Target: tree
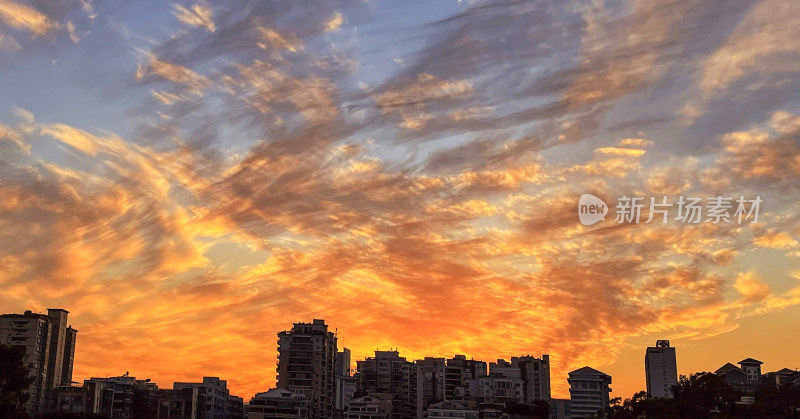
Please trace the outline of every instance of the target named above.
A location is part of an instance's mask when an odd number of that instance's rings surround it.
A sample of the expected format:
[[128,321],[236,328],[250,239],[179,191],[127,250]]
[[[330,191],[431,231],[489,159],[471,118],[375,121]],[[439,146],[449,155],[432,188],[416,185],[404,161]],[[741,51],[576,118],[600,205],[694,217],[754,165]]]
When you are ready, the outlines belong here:
[[700,372],[687,377],[682,375],[677,385],[672,387],[674,406],[679,417],[706,417],[712,414],[711,412],[725,412],[735,409],[736,401],[740,400],[741,393],[731,387],[720,377],[715,374],[707,372]]
[[800,408],[800,388],[791,384],[784,385],[779,388],[772,384],[762,386],[755,394],[755,402],[753,409],[763,413],[764,416],[783,417],[797,417],[789,415],[796,414],[797,409]]
[[24,365],[24,359],[26,351],[24,347],[0,345],[0,419],[23,418],[28,417],[25,406],[29,398],[28,391],[31,381],[28,370]]
[[541,400],[537,400],[532,403],[509,403],[503,411],[514,418],[548,419],[549,415],[549,402]]

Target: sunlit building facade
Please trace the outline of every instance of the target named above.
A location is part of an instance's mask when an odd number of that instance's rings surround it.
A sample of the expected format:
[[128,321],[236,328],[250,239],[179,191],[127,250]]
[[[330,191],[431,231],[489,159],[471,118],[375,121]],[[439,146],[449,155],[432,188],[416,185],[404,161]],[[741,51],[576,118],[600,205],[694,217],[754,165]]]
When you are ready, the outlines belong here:
[[645,356],[645,367],[647,392],[651,397],[658,398],[672,398],[672,393],[671,388],[677,384],[677,368],[675,348],[670,346],[669,340],[657,340],[656,346],[647,348]]

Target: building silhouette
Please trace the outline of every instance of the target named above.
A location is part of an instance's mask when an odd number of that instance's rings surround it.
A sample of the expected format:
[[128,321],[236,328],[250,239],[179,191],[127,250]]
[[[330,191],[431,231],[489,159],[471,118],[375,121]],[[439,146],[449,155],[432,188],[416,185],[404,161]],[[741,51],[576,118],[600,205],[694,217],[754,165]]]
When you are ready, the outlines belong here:
[[344,415],[345,419],[391,419],[392,402],[390,394],[376,394],[374,395],[366,395],[352,399],[345,410]]
[[449,419],[479,419],[479,412],[475,405],[475,402],[462,400],[458,401],[452,400],[448,400],[431,405],[426,410],[424,418]]
[[424,359],[415,361],[417,377],[417,405],[418,413],[417,417],[421,417],[425,408],[431,404],[440,402],[445,400],[445,375],[447,362],[445,358],[425,357]]
[[550,406],[550,419],[569,419],[571,416],[571,407],[569,399],[561,399],[551,398],[549,402]]
[[548,400],[551,398],[550,381],[550,364],[549,355],[544,354],[540,359],[529,355],[516,358],[512,357],[512,365],[517,364],[520,369],[523,382],[523,396],[525,402],[530,403],[541,400]]
[[449,400],[462,399],[470,397],[470,381],[487,375],[487,364],[482,361],[471,359],[467,359],[466,355],[456,355],[452,358],[447,360],[445,371],[445,400]]
[[195,383],[189,382],[175,382],[172,389],[179,392],[189,388],[196,388],[205,394],[205,400],[206,404],[203,408],[204,414],[199,419],[230,419],[244,416],[243,399],[237,396],[231,395],[226,380],[222,380],[218,377],[203,377],[202,382]]
[[611,376],[587,366],[571,372],[568,379],[570,395],[570,414],[572,418],[595,417],[602,414],[608,409],[611,389]]
[[510,362],[500,359],[494,363],[490,363],[490,373],[497,374],[507,378],[514,379],[518,378],[522,383],[522,401],[529,403],[540,400],[548,400],[551,398],[550,383],[550,364],[549,355],[544,354],[540,359],[529,355],[518,357],[512,357]]
[[312,323],[295,323],[291,330],[278,333],[278,348],[277,387],[291,392],[304,394],[310,401],[310,417],[316,419],[332,419],[335,414],[335,387],[336,379],[335,362],[337,351],[337,336],[329,330],[323,319],[314,319]]
[[400,357],[398,351],[375,351],[375,356],[357,362],[356,376],[358,380],[358,394],[383,395],[391,402],[391,418],[396,419],[417,417],[417,386],[416,368],[413,362],[407,361],[405,357]]
[[335,408],[338,414],[343,411],[357,389],[357,379],[351,375],[351,351],[347,348],[343,348],[343,351],[337,353],[335,363],[336,377],[335,394],[336,392]]
[[286,390],[275,388],[266,392],[258,393],[254,396],[246,407],[247,419],[292,419],[305,418],[309,417],[309,400],[304,394],[296,393]]
[[54,390],[60,386],[71,384],[75,349],[77,337],[77,331],[67,324],[68,311],[63,309],[49,309],[47,314],[34,313],[29,310],[21,314],[0,314],[0,344],[25,347],[24,363],[28,370],[31,382],[28,392],[29,398],[27,405],[28,411],[33,414],[50,409],[54,402]]
[[52,411],[63,413],[98,415],[102,417],[115,418],[200,419],[245,419],[245,413],[242,399],[229,394],[226,387],[226,381],[215,377],[204,377],[202,383],[175,383],[172,389],[159,389],[157,385],[148,379],[139,380],[127,374],[117,377],[97,377],[84,380],[82,387],[62,386],[56,390],[56,402]]
[[645,356],[645,368],[647,392],[651,397],[658,398],[672,398],[673,395],[671,390],[672,386],[677,385],[677,369],[675,348],[670,346],[669,340],[657,340],[655,347],[648,347]]
[[753,392],[758,387],[762,380],[761,373],[761,368],[762,362],[751,358],[747,358],[739,362],[739,367],[729,363],[727,363],[715,371],[715,374],[719,376],[730,386],[738,390],[748,392]]
[[791,368],[784,368],[777,371],[767,373],[762,376],[762,382],[771,386],[778,388],[789,385],[800,387],[800,371],[789,369]]

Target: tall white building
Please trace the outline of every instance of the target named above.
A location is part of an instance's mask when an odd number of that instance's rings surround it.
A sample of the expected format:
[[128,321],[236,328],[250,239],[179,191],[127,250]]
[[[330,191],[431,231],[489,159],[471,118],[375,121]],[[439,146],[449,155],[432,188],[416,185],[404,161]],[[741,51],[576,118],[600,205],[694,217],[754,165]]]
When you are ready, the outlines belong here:
[[611,391],[611,376],[587,366],[571,372],[570,371],[568,380],[570,387],[570,402],[571,418],[585,418],[602,416],[609,406],[609,395]]
[[677,369],[675,348],[670,346],[669,340],[657,340],[655,347],[648,347],[645,356],[645,365],[647,392],[651,397],[658,398],[672,398],[672,386],[677,385]]

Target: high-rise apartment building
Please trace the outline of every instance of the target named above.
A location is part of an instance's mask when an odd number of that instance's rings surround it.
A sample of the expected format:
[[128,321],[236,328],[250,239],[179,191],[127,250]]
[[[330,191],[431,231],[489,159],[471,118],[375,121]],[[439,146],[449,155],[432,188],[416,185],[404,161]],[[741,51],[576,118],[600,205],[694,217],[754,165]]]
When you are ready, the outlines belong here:
[[517,377],[507,377],[497,373],[493,373],[487,376],[477,378],[470,381],[470,397],[480,400],[482,402],[489,402],[498,403],[504,405],[508,402],[513,401],[523,401],[523,384],[521,378]]
[[343,412],[353,395],[357,389],[357,379],[351,375],[351,352],[348,348],[344,348],[342,352],[337,353],[335,364],[336,373],[336,380],[335,391],[336,395],[335,406],[337,412]]
[[549,355],[543,354],[541,358],[537,358],[529,355],[520,357],[512,357],[512,365],[516,364],[520,370],[521,376],[523,383],[523,391],[524,401],[529,403],[540,400],[548,400],[551,398],[550,381],[550,368]]
[[465,355],[456,355],[452,358],[447,360],[445,371],[445,400],[451,400],[462,399],[470,397],[470,389],[469,382],[474,379],[487,376],[487,364],[482,361],[471,359],[467,359]]
[[396,419],[412,418],[417,416],[417,382],[415,365],[399,355],[398,351],[376,351],[374,356],[357,362],[358,391],[373,395],[390,395],[391,405],[391,418]]
[[336,372],[335,363],[337,352],[337,336],[332,332],[328,331],[328,327],[322,319],[314,319],[312,323],[295,323],[291,330],[278,333],[278,348],[277,387],[296,393],[304,394],[309,399],[311,417],[318,419],[333,419],[335,412],[335,398]]
[[611,379],[611,376],[587,366],[571,372],[570,371],[568,381],[570,388],[570,413],[572,418],[597,417],[602,417],[603,413],[608,409]]
[[648,347],[645,356],[645,367],[647,392],[651,397],[658,398],[672,398],[672,386],[677,385],[677,369],[675,348],[670,346],[669,340],[657,340],[655,347]]
[[445,382],[446,362],[445,358],[426,357],[415,362],[417,378],[417,407],[418,413],[417,417],[422,417],[423,411],[428,405],[445,400]]
[[77,338],[77,331],[70,326],[65,329],[65,339],[64,346],[62,367],[60,383],[55,385],[66,386],[72,384],[73,372],[74,356]]
[[34,413],[47,409],[54,401],[50,399],[54,389],[62,385],[71,384],[75,345],[77,337],[77,330],[72,329],[67,322],[68,311],[61,309],[48,309],[47,315],[26,311],[22,314],[0,314],[0,344],[25,347],[26,353],[23,362],[30,372],[31,384],[28,392],[29,398],[27,406],[29,412]]
[[538,358],[528,355],[520,357],[512,357],[510,363],[502,359],[498,359],[496,363],[490,363],[490,373],[512,379],[520,379],[522,382],[522,402],[530,403],[540,400],[548,400],[551,398],[550,381],[550,364],[549,355],[545,354]]
[[64,365],[64,351],[66,340],[68,311],[61,309],[48,309],[48,317],[52,326],[50,335],[48,340],[51,349],[49,352],[49,367],[47,371],[46,382],[46,388],[51,389],[56,387],[62,384],[62,373]]

